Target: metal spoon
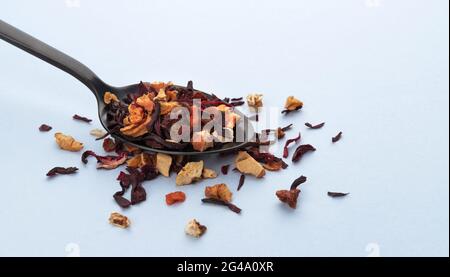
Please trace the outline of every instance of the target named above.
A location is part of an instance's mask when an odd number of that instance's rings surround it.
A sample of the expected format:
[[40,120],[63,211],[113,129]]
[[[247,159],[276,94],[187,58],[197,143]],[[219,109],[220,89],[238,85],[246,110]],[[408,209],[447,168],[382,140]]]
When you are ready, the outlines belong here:
[[[100,79],[96,74],[83,64],[71,57],[1,20],[0,21],[0,38],[21,49],[43,60],[68,73],[77,79],[89,88],[95,96],[97,101],[99,118],[101,123],[106,130],[110,132],[107,126],[105,107],[103,100],[105,92],[112,92],[117,95],[120,99],[124,99],[128,93],[137,93],[139,83],[122,87],[115,87],[107,84]],[[157,149],[153,148],[127,140],[126,138],[116,133],[110,134],[115,138],[146,151],[163,153],[173,155],[194,155],[220,153],[236,150],[248,146],[254,135],[253,129],[247,117],[241,114],[241,117],[244,121],[244,142],[239,142],[227,144],[222,148],[209,150],[204,152],[187,151],[174,151]]]

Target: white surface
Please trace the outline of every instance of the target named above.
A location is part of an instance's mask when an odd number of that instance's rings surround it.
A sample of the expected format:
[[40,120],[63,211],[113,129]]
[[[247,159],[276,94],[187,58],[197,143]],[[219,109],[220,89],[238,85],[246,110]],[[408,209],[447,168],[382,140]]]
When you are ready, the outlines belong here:
[[[120,187],[115,179],[119,171],[97,171],[92,160],[86,167],[80,163],[80,154],[59,151],[53,139],[53,131],[65,132],[85,142],[86,148],[101,152],[101,144],[93,140],[88,131],[100,126],[97,119],[91,126],[71,120],[71,116],[76,113],[96,118],[95,99],[87,88],[70,76],[0,40],[1,153],[0,255],[30,256],[104,256],[124,255],[137,256],[368,256],[449,256],[449,198],[448,113],[449,88],[448,1],[355,0],[351,1],[81,1],[2,1],[0,5],[0,18],[82,61],[108,83],[121,86],[143,80],[170,80],[183,84],[192,78],[196,87],[225,96],[242,96],[255,91],[264,93],[266,105],[281,106],[288,95],[295,94],[305,102],[304,111],[282,120],[280,126],[294,121],[296,129],[287,135],[292,138],[301,129],[305,142],[314,144],[319,150],[281,174],[269,174],[262,182],[248,178],[243,190],[235,194],[234,202],[244,210],[240,216],[220,207],[206,207],[200,203],[204,186],[225,181],[235,191],[239,177],[236,173],[182,188],[187,194],[187,201],[180,206],[166,207],[164,194],[177,190],[173,180],[162,178],[146,184],[149,200],[124,212],[132,220],[132,227],[128,230],[117,229],[107,224],[110,212],[120,210],[110,197]],[[310,178],[303,187],[298,209],[293,211],[280,204],[274,194],[277,189],[289,187],[292,180],[303,174]],[[207,234],[199,240],[188,238],[183,231],[185,225],[193,217],[209,227]],[[77,166],[81,169],[76,176],[61,176],[48,181],[44,173],[54,166]],[[327,190],[352,192],[346,199],[332,199],[326,196]],[[327,121],[323,130],[306,130],[303,123]],[[52,133],[39,133],[37,129],[42,122],[54,126]],[[342,141],[332,146],[329,139],[341,130],[345,133]],[[207,165],[218,170],[225,161],[212,158]]]

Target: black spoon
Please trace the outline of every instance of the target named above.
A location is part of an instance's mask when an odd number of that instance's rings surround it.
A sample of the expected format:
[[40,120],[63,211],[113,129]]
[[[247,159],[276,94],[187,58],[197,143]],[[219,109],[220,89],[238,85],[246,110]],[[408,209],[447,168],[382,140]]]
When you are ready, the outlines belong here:
[[[96,74],[83,64],[71,57],[18,29],[0,20],[0,38],[21,49],[43,60],[68,73],[76,78],[89,88],[93,93],[97,100],[100,122],[109,133],[110,131],[107,126],[105,107],[103,100],[105,92],[112,92],[117,95],[120,99],[124,99],[127,94],[137,93],[139,84],[135,84],[122,87],[117,87],[111,86],[102,81]],[[240,113],[243,122],[240,126],[244,126],[242,131],[244,135],[243,142],[230,143],[219,149],[213,149],[205,152],[185,151],[174,151],[151,148],[147,146],[130,141],[116,133],[110,135],[117,139],[147,151],[163,153],[173,155],[195,155],[219,153],[233,151],[248,146],[254,137],[254,132],[248,118]]]

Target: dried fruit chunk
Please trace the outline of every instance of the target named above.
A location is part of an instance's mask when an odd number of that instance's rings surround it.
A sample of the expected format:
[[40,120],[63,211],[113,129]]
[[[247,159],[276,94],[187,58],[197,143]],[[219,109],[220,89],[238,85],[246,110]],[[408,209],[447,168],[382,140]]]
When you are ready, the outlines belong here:
[[197,151],[202,152],[214,146],[213,137],[208,131],[203,131],[199,132],[194,132],[192,139],[192,143],[191,141],[193,148]]
[[303,102],[297,99],[293,96],[289,96],[286,101],[285,106],[284,106],[286,110],[283,112],[290,112],[298,110],[302,108],[303,106]]
[[125,216],[120,214],[121,213],[114,212],[112,213],[111,214],[109,220],[110,224],[111,224],[117,227],[123,228],[125,229],[129,227],[131,223],[129,219]]
[[77,141],[72,137],[58,132],[58,133],[55,134],[55,138],[57,143],[61,149],[68,151],[77,152],[83,149],[83,143]]
[[205,195],[207,198],[211,198],[221,200],[228,202],[231,202],[232,198],[232,194],[226,184],[218,184],[211,187],[206,187],[205,190]]
[[185,201],[186,197],[185,193],[180,191],[175,192],[171,193],[170,193],[166,195],[166,204],[168,205],[172,205],[176,203],[183,202]]
[[100,129],[96,128],[98,129],[94,129],[90,131],[90,135],[91,135],[97,138],[101,138],[105,136],[107,134],[104,130]]
[[128,167],[133,168],[140,168],[150,163],[151,161],[151,156],[147,153],[142,153],[135,155],[135,156],[127,161],[127,163]]
[[163,153],[158,153],[156,157],[156,167],[161,174],[162,175],[166,177],[169,177],[170,175],[170,171],[173,159],[170,155],[162,154]]
[[212,169],[204,168],[202,174],[202,178],[205,179],[213,179],[217,177],[217,173],[213,170]]
[[278,197],[281,202],[288,204],[291,208],[295,209],[297,205],[297,200],[299,195],[301,191],[299,189],[296,189],[292,190],[280,190],[276,192],[276,196]]
[[249,107],[254,108],[258,108],[263,106],[263,101],[262,103],[263,95],[261,94],[251,94],[247,96],[247,102]]
[[107,104],[107,105],[111,103],[112,102],[119,102],[119,101],[118,97],[114,94],[110,92],[105,92],[103,99],[105,104]]
[[121,132],[125,135],[132,137],[138,137],[148,133],[147,125],[150,123],[151,119],[151,117],[149,116],[147,116],[144,122],[143,122],[139,124],[131,124],[127,126],[120,129]]
[[236,167],[241,173],[245,174],[249,174],[254,176],[258,178],[262,178],[265,174],[265,170],[263,166],[259,163],[251,156],[245,151],[240,151],[237,156],[235,161]]
[[153,110],[155,105],[153,101],[152,102],[151,94],[146,94],[136,99],[136,104],[142,107],[149,113],[151,113]]
[[197,220],[193,219],[190,221],[189,221],[185,228],[185,231],[188,235],[199,238],[200,237],[206,232],[207,228],[206,226],[200,224]]
[[204,166],[204,162],[202,161],[198,161],[200,162],[190,162],[186,164],[178,174],[176,178],[176,185],[180,186],[183,185],[188,185],[196,181],[201,179],[203,171]]

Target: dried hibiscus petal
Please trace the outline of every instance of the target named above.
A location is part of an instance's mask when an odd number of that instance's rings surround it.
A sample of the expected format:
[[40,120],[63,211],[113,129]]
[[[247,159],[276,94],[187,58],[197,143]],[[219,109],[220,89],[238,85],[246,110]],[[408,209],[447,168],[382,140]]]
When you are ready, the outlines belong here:
[[59,174],[60,175],[67,175],[76,173],[77,170],[78,172],[78,168],[74,167],[70,167],[66,168],[62,167],[56,167],[52,169],[45,175],[51,177],[55,176]]
[[239,214],[241,211],[242,210],[233,204],[225,201],[212,198],[205,198],[201,200],[203,201],[201,202],[206,203],[220,205],[228,207],[230,210],[234,212]]
[[184,202],[186,198],[186,196],[184,192],[178,191],[176,192],[170,193],[166,195],[166,204],[168,205],[172,205],[176,203]]
[[94,156],[97,160],[97,168],[110,169],[114,169],[121,165],[125,163],[127,159],[127,153],[123,152],[118,156],[100,156],[96,154],[92,151],[85,151],[82,155],[82,162],[87,165],[88,160],[86,159],[90,156]]
[[43,124],[39,127],[39,131],[43,132],[47,132],[53,129],[52,128],[52,127],[48,125],[44,124]]
[[289,151],[288,149],[289,145],[295,142],[295,143],[299,143],[298,142],[301,138],[301,133],[298,133],[300,134],[296,137],[292,139],[288,139],[285,144],[283,153],[283,157],[286,158],[289,156]]
[[221,167],[221,171],[223,175],[227,175],[229,170],[230,165],[225,165]]
[[92,119],[75,114],[73,117],[74,120],[77,120],[82,121],[88,123],[92,122]]
[[237,190],[239,191],[241,189],[245,182],[246,175],[242,174],[241,174],[238,187]]
[[114,199],[119,206],[123,208],[127,208],[131,206],[131,201],[130,201],[123,196],[125,192],[124,190],[122,191],[116,192],[113,196]]
[[318,129],[322,128],[325,124],[325,122],[322,122],[322,123],[315,125],[310,124],[312,123],[305,123],[305,127],[306,126],[311,129]]
[[116,150],[116,144],[114,140],[110,138],[106,138],[105,140],[104,138],[103,144],[103,146],[102,144],[104,150],[106,151],[104,152],[112,152]]
[[344,197],[348,195],[349,195],[349,193],[335,192],[328,192],[328,194],[327,192],[328,196],[333,197]]
[[316,148],[309,144],[305,145],[300,145],[296,150],[293,156],[292,161],[294,162],[298,162],[303,156],[303,155],[307,153],[307,152],[316,151]]
[[336,136],[332,138],[332,142],[335,143],[339,141],[342,137],[342,134],[344,133],[340,132],[336,135]]

